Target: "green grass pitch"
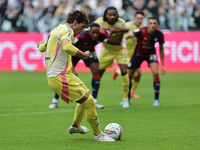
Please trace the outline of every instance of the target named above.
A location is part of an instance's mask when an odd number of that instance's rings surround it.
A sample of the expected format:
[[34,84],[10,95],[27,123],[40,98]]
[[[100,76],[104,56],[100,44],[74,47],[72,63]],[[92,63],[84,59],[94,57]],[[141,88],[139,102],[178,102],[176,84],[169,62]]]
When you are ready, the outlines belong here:
[[[0,72],[0,150],[60,150],[64,149],[69,150],[155,150],[200,150],[200,73],[168,73],[164,76],[160,76],[161,80],[160,101],[160,107],[152,107],[154,97],[152,76],[150,72],[145,72],[142,74],[141,81],[136,93],[142,97],[138,99],[131,99],[131,104],[130,108],[126,109],[121,108],[118,104],[122,99],[121,77],[118,77],[116,81],[112,80],[111,72],[106,72],[102,79],[98,98],[98,102],[105,105],[105,109],[97,111],[102,131],[108,123],[115,122],[121,125],[124,132],[121,140],[112,143],[98,142],[94,141],[92,130],[84,117],[82,124],[90,129],[89,133],[84,135],[78,134],[71,135],[66,131],[72,123],[76,103],[67,104],[59,98],[58,108],[51,110],[47,108],[50,103],[55,93],[48,86],[45,72]],[[91,91],[91,73],[80,72],[78,75],[85,83]]]

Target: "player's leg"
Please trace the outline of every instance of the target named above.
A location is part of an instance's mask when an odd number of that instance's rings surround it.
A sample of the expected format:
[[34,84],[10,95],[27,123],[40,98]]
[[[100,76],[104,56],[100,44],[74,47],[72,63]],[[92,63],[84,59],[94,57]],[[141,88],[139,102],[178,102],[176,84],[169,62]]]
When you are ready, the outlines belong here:
[[122,49],[119,54],[116,55],[116,59],[121,71],[122,82],[123,96],[123,103],[122,107],[124,108],[128,108],[129,106],[128,100],[129,84],[129,78],[127,73],[128,61],[127,54],[124,49]]
[[53,100],[52,98],[52,103],[50,104],[48,108],[51,109],[57,108],[58,101],[59,97],[57,93],[55,93]]
[[[98,141],[107,141],[109,142],[116,141],[111,138],[103,134],[103,132],[101,131],[95,106],[94,99],[89,93],[86,93],[84,97],[78,101],[77,101],[78,103],[75,111],[74,120],[73,126],[69,128],[69,133],[71,130],[71,134],[74,133],[81,133],[83,134],[88,132],[87,128],[83,126],[80,126],[80,124],[82,120],[84,112],[85,112],[85,114],[86,118],[90,125],[93,130],[93,132],[95,136],[95,140]],[[76,132],[77,131],[79,132]]]
[[98,91],[99,91],[100,80],[100,76],[99,63],[97,62],[92,62],[89,67],[90,67],[92,74],[92,96],[93,94],[95,104],[97,109],[103,109],[104,107],[104,105],[99,104],[97,100]]
[[127,72],[129,79],[129,83],[128,96],[129,103],[130,105],[131,93],[132,83],[133,77],[137,69],[138,68],[134,69],[129,68],[128,67]]
[[139,69],[141,64],[145,59],[144,59],[133,54],[131,59],[128,65],[128,70],[127,71],[129,78],[130,83],[129,86],[129,104],[130,102],[130,93],[132,86],[132,80],[134,76]]
[[149,66],[151,69],[153,77],[154,92],[155,97],[154,98],[154,102],[153,106],[159,106],[160,105],[159,100],[160,85],[160,81],[158,67],[158,63],[157,62],[153,62],[149,64]]
[[[78,77],[71,73],[66,75],[66,80],[63,81],[63,77],[60,79],[58,80],[62,80],[62,87],[63,87],[67,88],[64,90],[62,88],[62,94],[61,94],[64,101],[67,101],[67,99],[71,102],[77,101],[76,102],[78,103],[75,110],[73,125],[68,129],[69,133],[79,133],[83,134],[88,132],[90,130],[86,127],[80,125],[85,113],[86,118],[94,132],[95,136],[95,140],[104,141],[114,141],[113,139],[108,137],[104,135],[100,129],[99,123],[96,111],[96,109],[93,96],[92,97],[89,93],[89,91],[83,82]],[[66,93],[66,90],[67,89],[68,89],[68,93]]]
[[137,88],[140,80],[141,74],[141,70],[139,67],[135,72],[133,76],[132,82],[132,86],[130,94],[131,97],[135,98],[139,98],[140,96],[135,93],[135,91]]

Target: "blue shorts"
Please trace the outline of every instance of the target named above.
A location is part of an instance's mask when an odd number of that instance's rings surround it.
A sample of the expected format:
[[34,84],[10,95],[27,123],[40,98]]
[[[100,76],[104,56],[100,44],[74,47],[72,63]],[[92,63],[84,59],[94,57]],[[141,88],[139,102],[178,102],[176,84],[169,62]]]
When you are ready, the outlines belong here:
[[[96,53],[97,52],[90,52],[90,55],[88,59],[83,59],[84,62],[87,67],[88,67],[94,62],[95,62],[99,63]],[[72,62],[74,66],[75,67],[79,61],[81,58],[82,60],[82,58],[74,56],[72,56]]]
[[154,62],[158,63],[157,59],[157,55],[155,54],[150,54],[149,57],[144,58],[142,57],[137,56],[134,54],[133,54],[130,61],[128,65],[128,69],[135,69],[139,68],[141,64],[143,61],[147,61],[148,65],[148,67],[150,63]]

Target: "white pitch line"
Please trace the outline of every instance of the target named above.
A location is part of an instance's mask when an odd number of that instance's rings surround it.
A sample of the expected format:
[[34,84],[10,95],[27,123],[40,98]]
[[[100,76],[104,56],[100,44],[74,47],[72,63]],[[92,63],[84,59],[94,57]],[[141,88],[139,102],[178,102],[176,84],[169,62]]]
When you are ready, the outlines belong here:
[[[0,109],[0,111],[13,111],[11,110],[16,111],[26,111],[24,110],[33,111],[42,110],[46,110],[49,112],[36,112],[26,113],[6,114],[0,114],[0,116],[15,116],[30,115],[35,115],[42,114],[55,113],[68,112],[76,110],[73,108],[64,108],[60,109],[58,111],[58,109],[55,111],[51,111],[48,109]],[[182,104],[162,104],[158,107],[164,107],[179,106],[195,105],[200,105],[200,103],[186,103]],[[152,108],[154,107],[149,105],[147,106],[134,106],[129,108],[129,109],[132,108],[132,109],[137,108]],[[105,108],[105,110],[116,109],[123,109],[120,107],[115,107],[111,108],[112,107],[108,108]]]
[[[32,113],[0,114],[0,118],[1,116],[22,116],[22,115],[39,115],[39,114],[49,114],[49,113],[61,113],[61,112],[68,112],[73,110],[60,110],[60,111],[49,111],[49,112],[32,112]],[[74,111],[74,110],[73,111]]]

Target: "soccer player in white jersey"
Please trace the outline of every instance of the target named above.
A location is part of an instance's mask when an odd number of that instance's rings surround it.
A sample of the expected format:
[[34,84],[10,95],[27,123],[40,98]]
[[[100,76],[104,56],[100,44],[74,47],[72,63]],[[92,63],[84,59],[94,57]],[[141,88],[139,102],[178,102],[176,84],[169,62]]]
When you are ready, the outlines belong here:
[[77,105],[75,111],[73,124],[68,130],[69,134],[77,133],[86,134],[89,130],[86,126],[81,126],[81,122],[85,114],[88,122],[93,130],[94,136],[95,141],[107,141],[111,142],[116,140],[111,138],[104,134],[100,129],[98,118],[96,111],[94,100],[93,96],[89,94],[89,91],[83,82],[75,75],[71,72],[72,68],[71,56],[82,57],[80,58],[86,59],[90,56],[90,52],[86,51],[84,52],[72,45],[73,37],[81,32],[82,32],[85,27],[88,23],[88,19],[86,15],[83,11],[76,10],[72,10],[68,15],[66,24],[60,24],[50,32],[45,42],[41,41],[38,43],[38,47],[41,52],[45,52],[45,62],[47,70],[46,69],[48,83],[51,89],[55,91],[66,103],[73,102],[77,102]]

